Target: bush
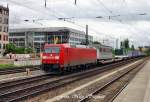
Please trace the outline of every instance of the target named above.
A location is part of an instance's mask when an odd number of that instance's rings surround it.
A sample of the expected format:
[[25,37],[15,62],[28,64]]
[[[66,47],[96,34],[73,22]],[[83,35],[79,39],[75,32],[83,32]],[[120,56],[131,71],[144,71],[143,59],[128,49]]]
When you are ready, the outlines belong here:
[[15,54],[24,54],[25,52],[25,48],[16,48],[15,50]]
[[4,53],[5,54],[11,53],[16,54],[26,54],[33,53],[33,49],[31,48],[17,47],[13,44],[11,43],[6,45],[6,49]]
[[149,49],[145,51],[145,54],[148,56],[150,56],[150,47]]
[[10,53],[10,52],[14,53],[16,48],[16,46],[14,44],[10,43],[11,44],[7,44],[6,47],[5,53]]
[[31,48],[26,48],[25,51],[27,53],[33,53],[33,49]]

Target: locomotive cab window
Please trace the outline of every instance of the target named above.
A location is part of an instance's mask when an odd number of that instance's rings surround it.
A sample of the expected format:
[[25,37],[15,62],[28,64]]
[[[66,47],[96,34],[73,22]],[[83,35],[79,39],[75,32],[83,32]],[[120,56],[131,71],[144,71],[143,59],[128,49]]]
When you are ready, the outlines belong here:
[[45,48],[44,51],[46,53],[60,53],[60,48],[58,47],[48,47],[50,48]]

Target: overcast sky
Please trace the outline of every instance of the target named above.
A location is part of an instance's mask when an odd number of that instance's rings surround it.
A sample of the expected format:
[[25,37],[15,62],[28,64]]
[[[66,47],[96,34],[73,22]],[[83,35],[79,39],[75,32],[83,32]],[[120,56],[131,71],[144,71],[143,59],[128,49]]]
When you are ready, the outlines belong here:
[[[57,27],[64,26],[73,28],[85,31],[85,25],[88,24],[89,26],[89,34],[94,36],[94,39],[98,40],[102,40],[102,39],[106,40],[105,42],[109,44],[114,45],[116,39],[121,39],[129,38],[131,43],[136,44],[134,45],[139,46],[150,45],[150,13],[149,15],[150,7],[150,1],[148,0],[77,0],[77,5],[74,5],[74,0],[47,0],[47,6],[45,9],[45,5],[44,1],[46,0],[0,0],[0,5],[4,5],[5,6],[9,3],[10,13],[10,28],[22,28],[27,27],[25,28],[34,27]],[[57,19],[60,18],[70,18],[72,19],[67,19],[67,21],[59,20]],[[99,16],[103,18],[95,18]],[[23,21],[25,20],[30,20],[27,22]],[[147,15],[142,15],[142,14],[146,14]],[[111,16],[110,18],[109,20],[109,16]],[[35,20],[34,22],[32,21]]]

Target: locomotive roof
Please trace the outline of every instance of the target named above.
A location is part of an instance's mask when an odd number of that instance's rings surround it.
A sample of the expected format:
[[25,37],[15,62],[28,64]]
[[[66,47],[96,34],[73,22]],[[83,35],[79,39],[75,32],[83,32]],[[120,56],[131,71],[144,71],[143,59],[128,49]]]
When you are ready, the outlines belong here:
[[44,46],[61,46],[66,47],[79,48],[98,48],[102,47],[105,48],[103,47],[108,48],[112,49],[112,47],[104,45],[97,44],[93,44],[88,46],[84,45],[71,45],[67,43],[63,44],[47,44]]
[[66,47],[79,48],[95,48],[91,46],[81,45],[71,45],[67,43],[65,44],[47,44],[44,46],[61,46]]

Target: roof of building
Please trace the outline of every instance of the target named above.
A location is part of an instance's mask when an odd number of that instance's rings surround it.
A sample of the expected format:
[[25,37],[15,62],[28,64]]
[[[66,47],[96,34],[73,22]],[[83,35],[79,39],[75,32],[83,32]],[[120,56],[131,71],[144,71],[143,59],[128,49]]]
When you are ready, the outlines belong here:
[[9,10],[9,8],[7,7],[3,7],[5,6],[0,5],[0,9]]
[[144,46],[144,48],[150,48],[150,46]]
[[101,47],[111,48],[113,47],[101,44],[92,44],[92,46],[100,48]]
[[10,33],[19,32],[49,32],[62,31],[67,31],[79,33],[84,34],[86,33],[83,31],[78,30],[67,27],[46,27],[44,28],[24,28],[10,29],[9,31]]

